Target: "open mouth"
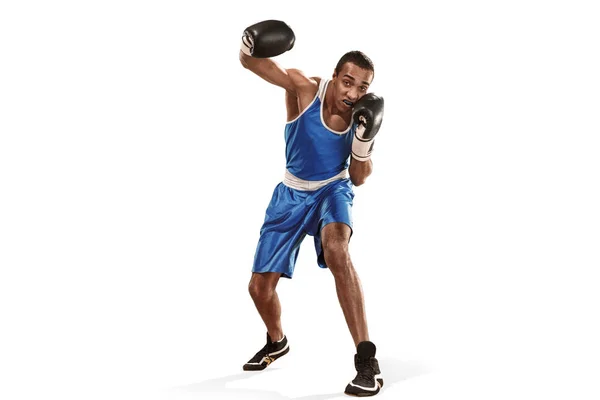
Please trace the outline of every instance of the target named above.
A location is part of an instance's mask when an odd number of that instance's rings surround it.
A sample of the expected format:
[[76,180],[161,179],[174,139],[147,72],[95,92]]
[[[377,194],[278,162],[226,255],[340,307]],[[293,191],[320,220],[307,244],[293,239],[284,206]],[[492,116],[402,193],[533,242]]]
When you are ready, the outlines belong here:
[[355,104],[354,103],[348,100],[345,100],[344,98],[343,102],[350,107],[351,107]]

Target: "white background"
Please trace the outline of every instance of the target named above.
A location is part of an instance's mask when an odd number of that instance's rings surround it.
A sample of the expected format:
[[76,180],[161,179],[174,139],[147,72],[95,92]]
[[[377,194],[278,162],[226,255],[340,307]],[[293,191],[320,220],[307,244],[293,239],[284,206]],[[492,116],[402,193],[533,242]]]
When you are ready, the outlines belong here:
[[599,296],[600,190],[600,98],[599,15],[590,1],[525,1],[299,2],[159,1],[4,1],[0,7],[0,394],[3,399],[213,399],[322,400],[339,397],[353,375],[353,345],[338,304],[330,272],[316,267],[312,238],[304,242],[293,279],[280,282],[284,326],[292,351],[261,374],[243,374],[240,367],[264,344],[265,329],[246,290],[258,235],[271,192],[284,173],[284,93],[243,69],[237,60],[242,29],[263,19],[283,19],[295,30],[296,46],[277,60],[285,67],[299,68],[312,76],[330,76],[339,57],[348,50],[361,49],[375,61],[376,75],[371,90],[386,98],[385,120],[376,139],[373,176],[355,191],[355,230],[350,251],[363,283],[372,341],[376,343],[386,383],[380,399],[521,399],[548,398],[599,399]]

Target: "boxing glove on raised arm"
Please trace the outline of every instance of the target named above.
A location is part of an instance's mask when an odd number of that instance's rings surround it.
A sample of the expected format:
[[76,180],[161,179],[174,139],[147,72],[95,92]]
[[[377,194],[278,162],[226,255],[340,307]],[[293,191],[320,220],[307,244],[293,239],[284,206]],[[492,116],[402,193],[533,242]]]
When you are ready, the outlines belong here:
[[241,49],[246,55],[258,58],[270,58],[281,54],[292,49],[295,41],[295,36],[293,31],[285,22],[276,20],[267,20],[252,25],[245,29],[242,39]]
[[383,119],[384,103],[383,98],[372,93],[368,93],[359,99],[359,101],[354,105],[352,118],[354,122],[359,125],[356,129],[352,144],[352,157],[359,161],[367,161],[371,156],[374,142],[374,138],[380,127]]

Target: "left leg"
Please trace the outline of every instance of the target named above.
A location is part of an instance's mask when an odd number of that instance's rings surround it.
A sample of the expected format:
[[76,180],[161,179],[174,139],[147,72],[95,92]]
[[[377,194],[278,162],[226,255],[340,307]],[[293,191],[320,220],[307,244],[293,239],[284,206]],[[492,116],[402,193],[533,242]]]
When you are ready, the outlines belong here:
[[359,278],[352,264],[348,251],[348,247],[351,231],[350,227],[344,223],[334,222],[325,225],[321,231],[323,252],[326,264],[334,276],[338,297],[347,323],[356,346],[355,365],[357,376],[346,386],[345,393],[356,396],[372,396],[378,393],[383,385],[383,381],[377,359],[375,357],[377,347],[369,340],[363,293]]
[[352,233],[352,206],[353,192],[349,181],[344,180],[332,185],[321,203],[308,233],[315,236],[315,246],[318,257],[318,263],[320,267],[330,269],[334,277],[338,298],[348,326],[356,347],[356,352],[354,359],[357,376],[346,386],[345,393],[356,396],[370,396],[378,394],[383,385],[383,381],[376,356],[376,346],[369,339],[363,293],[359,277],[354,268],[348,250],[350,237]]
[[339,222],[334,222],[326,225],[321,229],[322,245],[326,265],[331,271],[334,277],[338,298],[345,317],[346,322],[356,346],[361,342],[369,340],[363,293],[359,277],[354,268],[349,255],[348,246],[351,233],[351,229],[347,224]]

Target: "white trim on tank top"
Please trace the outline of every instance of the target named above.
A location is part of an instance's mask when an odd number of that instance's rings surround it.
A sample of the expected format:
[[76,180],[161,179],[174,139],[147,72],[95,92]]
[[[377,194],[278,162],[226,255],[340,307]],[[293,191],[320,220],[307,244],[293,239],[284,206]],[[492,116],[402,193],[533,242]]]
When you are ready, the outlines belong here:
[[[316,100],[319,96],[320,86],[319,89],[315,95],[315,96],[308,106],[300,112],[298,116],[291,120],[286,122],[286,125],[292,123],[298,119],[313,105]],[[321,84],[323,81],[324,80],[321,80]]]
[[322,125],[328,130],[333,133],[340,136],[345,134],[352,128],[352,123],[343,131],[338,131],[334,130],[327,126],[324,120],[323,115],[323,109],[325,96],[328,85],[330,81],[329,79],[321,79],[320,81],[318,90],[315,96],[309,105],[305,109],[301,111],[297,117],[291,120],[286,122],[286,125],[294,122],[298,119],[313,105],[317,98],[321,101],[320,110],[320,117]]
[[[321,121],[324,127],[331,132],[335,134],[340,136],[345,134],[348,133],[352,126],[351,122],[348,127],[343,131],[338,131],[334,130],[327,126],[327,125],[324,120],[323,115],[323,106],[324,108],[326,90],[330,80],[326,80],[323,86],[322,92],[323,93],[319,93],[319,97],[321,101],[320,110],[320,115]],[[319,91],[320,92],[321,92],[321,87]]]

